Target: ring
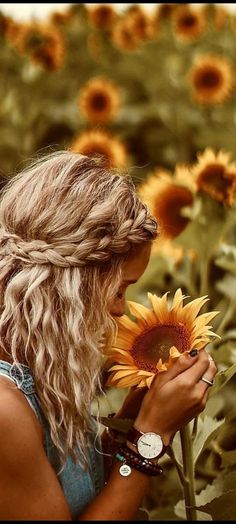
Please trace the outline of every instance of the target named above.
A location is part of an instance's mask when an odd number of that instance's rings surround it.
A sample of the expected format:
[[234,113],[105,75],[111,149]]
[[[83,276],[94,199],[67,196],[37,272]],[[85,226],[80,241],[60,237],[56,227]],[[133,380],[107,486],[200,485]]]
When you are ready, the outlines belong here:
[[201,380],[208,384],[209,386],[213,386],[215,382],[214,378],[212,381],[203,376],[202,378],[201,376]]

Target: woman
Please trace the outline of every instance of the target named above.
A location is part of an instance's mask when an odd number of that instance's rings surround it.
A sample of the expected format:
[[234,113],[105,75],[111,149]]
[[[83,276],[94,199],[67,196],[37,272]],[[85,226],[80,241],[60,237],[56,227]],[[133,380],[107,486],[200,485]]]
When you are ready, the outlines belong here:
[[[152,241],[157,234],[155,221],[137,195],[130,179],[104,167],[101,161],[63,150],[45,156],[14,177],[4,189],[0,207],[1,235],[0,249],[1,259],[0,265],[1,305],[0,332],[0,520],[133,520],[149,485],[151,476],[159,473],[157,459],[145,459],[140,471],[140,457],[132,434],[126,448],[129,475],[125,477],[121,469],[122,454],[116,455],[108,480],[104,484],[103,453],[100,448],[98,429],[91,414],[91,403],[102,390],[101,371],[104,360],[103,349],[111,344],[115,335],[115,316],[124,314],[125,291],[130,283],[140,278],[148,263]],[[198,354],[182,355],[167,372],[157,376],[150,389],[143,391],[143,398],[135,404],[131,393],[119,412],[120,417],[133,409],[135,431],[154,434],[164,446],[168,445],[177,430],[204,409],[208,393],[208,384],[200,379],[205,374],[210,383],[216,372],[215,364],[209,360],[205,351]]]

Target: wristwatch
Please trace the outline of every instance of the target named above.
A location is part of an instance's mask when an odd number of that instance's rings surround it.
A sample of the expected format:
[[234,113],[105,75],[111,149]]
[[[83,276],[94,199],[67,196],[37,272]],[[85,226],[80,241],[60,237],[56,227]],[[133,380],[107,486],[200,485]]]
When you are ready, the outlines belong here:
[[161,436],[153,432],[147,432],[145,433],[137,430],[136,428],[132,427],[127,434],[127,443],[130,443],[137,448],[138,453],[143,457],[149,459],[159,458],[165,453],[167,446],[165,446],[161,437]]

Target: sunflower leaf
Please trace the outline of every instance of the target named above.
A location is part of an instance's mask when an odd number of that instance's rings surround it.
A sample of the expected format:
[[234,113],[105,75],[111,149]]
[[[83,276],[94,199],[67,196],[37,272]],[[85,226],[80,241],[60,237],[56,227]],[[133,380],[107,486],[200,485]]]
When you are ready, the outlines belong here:
[[236,372],[236,363],[234,363],[234,364],[225,370],[218,372],[215,378],[215,383],[213,387],[211,389],[209,393],[209,397],[207,398],[210,398],[210,396],[218,392],[232,377]]
[[196,462],[202,452],[217,435],[219,427],[224,423],[224,419],[217,421],[212,418],[208,416],[204,416],[204,418],[199,418],[198,423],[198,429],[197,434],[194,441],[193,447],[193,451],[194,463]]

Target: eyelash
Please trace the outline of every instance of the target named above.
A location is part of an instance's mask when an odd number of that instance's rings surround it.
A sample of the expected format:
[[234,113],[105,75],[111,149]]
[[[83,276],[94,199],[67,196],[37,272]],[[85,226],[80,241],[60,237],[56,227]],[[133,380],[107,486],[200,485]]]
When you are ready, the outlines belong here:
[[117,293],[117,295],[116,295],[118,299],[122,299],[123,297],[123,293],[119,292],[121,293]]

